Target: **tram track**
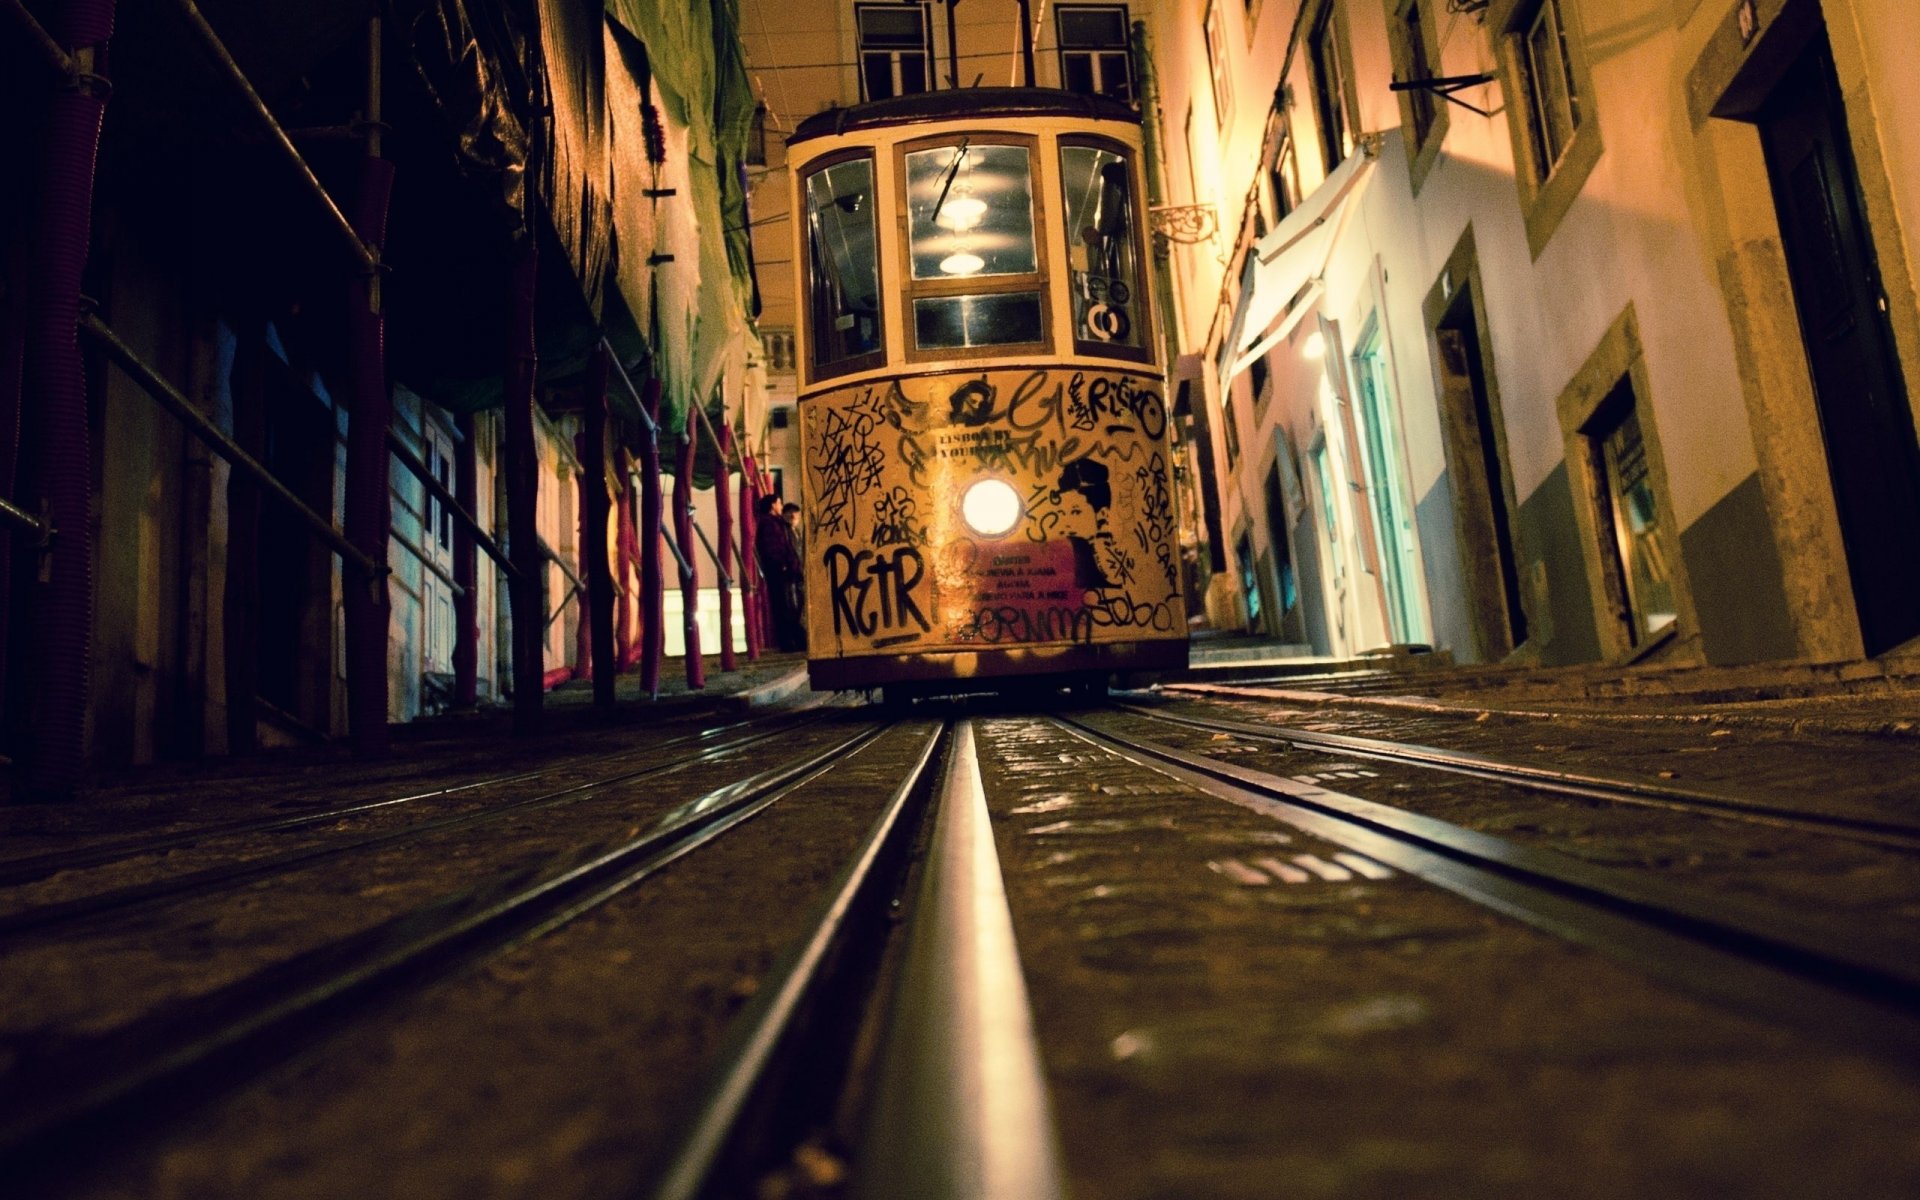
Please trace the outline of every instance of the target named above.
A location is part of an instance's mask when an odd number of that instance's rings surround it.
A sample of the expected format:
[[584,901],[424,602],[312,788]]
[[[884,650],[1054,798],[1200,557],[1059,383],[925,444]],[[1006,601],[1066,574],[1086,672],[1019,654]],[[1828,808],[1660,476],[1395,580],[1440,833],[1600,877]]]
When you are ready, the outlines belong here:
[[[928,737],[879,818],[756,1003],[740,1016],[695,1108],[644,1194],[655,1200],[752,1193],[754,1181],[775,1166],[808,1128],[827,1124],[850,1090],[861,1094],[865,1117],[851,1153],[852,1193],[867,1196],[1048,1198],[1064,1195],[1064,1176],[988,816],[972,722],[962,720]],[[904,890],[905,944],[883,955],[889,902],[922,819],[930,826],[918,879]],[[876,1033],[872,1061],[857,1062],[849,1013],[859,1013]],[[945,742],[944,762],[936,762],[935,745]]]
[[[0,939],[44,933],[108,915],[211,895],[292,870],[308,867],[354,852],[402,843],[449,831],[481,826],[541,809],[579,801],[610,788],[713,763],[793,731],[789,728],[755,731],[710,745],[684,756],[441,817],[424,819],[401,827],[255,857],[115,887],[0,914]],[[290,825],[277,822],[235,823],[192,840],[253,833],[280,834],[324,820],[336,821],[403,802],[393,799],[373,805],[343,806]],[[556,768],[484,781],[487,786],[503,786],[561,773]],[[722,731],[705,731],[653,748],[657,751],[697,742]],[[444,797],[464,789],[447,789],[406,798],[410,800]],[[611,757],[630,758],[638,751]]]
[[448,977],[463,967],[532,941],[619,896],[666,865],[706,845],[863,750],[893,726],[883,721],[708,792],[671,809],[649,829],[613,843],[579,849],[570,863],[555,870],[518,870],[410,909],[369,928],[326,942],[201,994],[165,1003],[106,1033],[40,1039],[19,1052],[0,1084],[0,1165],[23,1170],[51,1166],[145,1103],[164,1095],[170,1108],[238,1082],[381,1001]]
[[1523,763],[1460,750],[1355,735],[1164,712],[1136,704],[1120,704],[1118,709],[1148,720],[1210,732],[1294,746],[1309,751],[1421,768],[1522,787],[1538,792],[1612,804],[1654,808],[1839,838],[1902,851],[1920,852],[1920,824],[1878,820],[1809,811],[1750,797],[1633,777]]
[[[491,776],[447,787],[329,807],[291,815],[251,818],[205,824],[156,835],[115,840],[94,846],[0,860],[0,888],[12,888],[66,872],[85,870],[146,856],[162,854],[222,838],[281,833],[393,811],[398,807],[463,795],[479,790],[525,783],[565,772],[564,764]],[[603,763],[679,748],[754,727],[762,722],[738,721],[678,736],[656,744],[600,756]],[[773,737],[818,718],[811,714],[778,730],[763,730],[748,735],[747,742]]]
[[1851,1040],[1914,1063],[1920,1058],[1920,947],[1800,918],[1793,914],[1535,848],[1321,786],[1209,758],[1115,730],[1106,722],[1062,715],[1052,718],[1088,744],[1419,878],[1563,938],[1611,953],[1647,971],[1748,1011]]

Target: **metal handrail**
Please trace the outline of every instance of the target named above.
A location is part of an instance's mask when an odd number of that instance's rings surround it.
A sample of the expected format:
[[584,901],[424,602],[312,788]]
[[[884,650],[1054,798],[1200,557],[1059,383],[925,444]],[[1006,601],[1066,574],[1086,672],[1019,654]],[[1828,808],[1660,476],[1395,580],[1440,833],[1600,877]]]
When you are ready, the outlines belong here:
[[21,0],[5,0],[4,8],[15,18],[27,40],[32,43],[34,50],[60,75],[71,78],[76,74],[76,63],[35,18]]
[[13,525],[20,531],[34,534],[43,543],[49,539],[54,532],[49,522],[4,499],[0,499],[0,518]]
[[295,171],[309,193],[319,201],[327,221],[359,268],[369,274],[376,272],[380,265],[377,252],[365,243],[294,144],[193,0],[174,0],[177,6],[206,51],[226,75],[280,154]]
[[518,571],[503,548],[492,538],[443,483],[433,476],[429,468],[394,431],[389,430],[387,436],[388,445],[395,459],[422,482],[428,492],[443,505],[468,531],[477,545],[511,577],[517,577]]
[[81,317],[78,328],[99,341],[110,357],[193,434],[248,479],[284,503],[311,531],[344,561],[372,580],[382,579],[391,572],[386,564],[378,563],[352,543],[330,521],[308,505],[247,452],[215,426],[204,414],[120,339],[111,328],[90,312]]

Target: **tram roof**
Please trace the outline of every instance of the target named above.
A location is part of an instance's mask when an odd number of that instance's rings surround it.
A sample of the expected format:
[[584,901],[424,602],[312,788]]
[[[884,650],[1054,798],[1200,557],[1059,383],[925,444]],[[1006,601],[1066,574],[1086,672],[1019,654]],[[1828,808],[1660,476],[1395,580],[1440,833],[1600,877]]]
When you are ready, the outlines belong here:
[[992,87],[945,90],[901,96],[844,107],[831,108],[802,120],[788,141],[790,145],[821,137],[887,126],[959,119],[989,120],[996,117],[1057,117],[1119,121],[1138,125],[1141,116],[1131,106],[1104,96],[1093,96],[1052,88]]

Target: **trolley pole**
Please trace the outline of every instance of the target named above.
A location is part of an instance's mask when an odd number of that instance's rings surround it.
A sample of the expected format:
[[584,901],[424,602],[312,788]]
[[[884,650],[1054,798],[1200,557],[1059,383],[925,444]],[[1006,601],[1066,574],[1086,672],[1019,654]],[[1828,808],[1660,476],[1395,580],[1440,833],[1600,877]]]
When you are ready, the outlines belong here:
[[958,72],[957,33],[955,10],[960,0],[946,0],[947,14],[947,31],[949,70],[949,88],[956,90],[960,87]]
[[1020,38],[1025,86],[1032,87],[1035,81],[1035,65],[1032,22],[1030,6],[1030,0],[1018,0],[1020,15]]

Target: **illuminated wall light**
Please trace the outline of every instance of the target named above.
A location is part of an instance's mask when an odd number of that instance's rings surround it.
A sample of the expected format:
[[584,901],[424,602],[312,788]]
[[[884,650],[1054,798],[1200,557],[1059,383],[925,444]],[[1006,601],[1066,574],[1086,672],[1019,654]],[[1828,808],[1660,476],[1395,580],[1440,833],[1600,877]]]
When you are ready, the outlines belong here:
[[1317,360],[1322,358],[1326,351],[1326,340],[1323,333],[1317,330],[1310,334],[1302,347],[1302,355],[1309,360]]
[[985,267],[984,261],[980,256],[964,251],[949,256],[941,261],[939,265],[941,271],[950,275],[962,276],[977,273]]

